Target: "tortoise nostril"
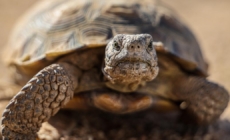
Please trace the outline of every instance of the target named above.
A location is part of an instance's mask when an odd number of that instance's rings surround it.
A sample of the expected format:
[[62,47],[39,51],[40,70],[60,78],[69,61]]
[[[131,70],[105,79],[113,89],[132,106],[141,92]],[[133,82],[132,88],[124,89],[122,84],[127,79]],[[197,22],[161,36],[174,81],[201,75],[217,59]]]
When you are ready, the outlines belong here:
[[137,47],[140,48],[140,46]]
[[131,46],[132,50],[134,47],[135,46]]

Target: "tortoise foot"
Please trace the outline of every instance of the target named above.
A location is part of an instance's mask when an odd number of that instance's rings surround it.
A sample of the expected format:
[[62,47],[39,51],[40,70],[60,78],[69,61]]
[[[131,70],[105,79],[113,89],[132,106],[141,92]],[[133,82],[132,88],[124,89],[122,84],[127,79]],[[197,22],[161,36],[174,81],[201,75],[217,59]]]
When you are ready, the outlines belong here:
[[189,77],[189,79],[181,84],[180,90],[176,92],[181,94],[177,94],[178,97],[185,101],[186,107],[185,106],[186,115],[193,120],[199,124],[207,124],[209,123],[217,120],[223,112],[227,106],[229,101],[229,95],[226,89],[214,83],[210,82],[203,78],[193,77]]

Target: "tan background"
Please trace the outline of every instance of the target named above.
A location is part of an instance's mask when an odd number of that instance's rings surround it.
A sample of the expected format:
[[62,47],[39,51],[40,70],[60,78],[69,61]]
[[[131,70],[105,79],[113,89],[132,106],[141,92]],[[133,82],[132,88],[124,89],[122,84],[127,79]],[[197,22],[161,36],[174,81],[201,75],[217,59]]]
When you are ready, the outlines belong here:
[[[162,0],[167,4],[173,8],[178,14],[189,26],[193,30],[201,44],[204,55],[208,61],[210,65],[209,73],[210,75],[209,79],[217,82],[223,85],[230,91],[230,46],[229,48],[230,40],[230,0],[168,0]],[[20,16],[23,13],[32,5],[37,1],[35,0],[0,0],[0,47],[4,46],[11,30],[16,21]],[[0,71],[1,80],[6,78],[5,74],[6,68],[2,67]],[[227,110],[223,116],[230,116]],[[0,54],[4,56],[8,54]]]

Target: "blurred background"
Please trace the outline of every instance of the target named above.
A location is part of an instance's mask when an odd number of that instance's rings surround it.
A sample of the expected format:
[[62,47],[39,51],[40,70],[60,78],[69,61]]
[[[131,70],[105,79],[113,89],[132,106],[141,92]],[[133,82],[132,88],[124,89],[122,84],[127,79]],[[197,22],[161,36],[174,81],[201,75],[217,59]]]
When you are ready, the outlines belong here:
[[[218,83],[226,87],[230,92],[230,0],[185,0],[162,0],[162,2],[166,4],[176,11],[179,16],[193,31],[199,41],[203,51],[205,57],[209,64],[209,79]],[[3,47],[6,43],[9,35],[15,23],[24,12],[34,4],[38,0],[0,0],[0,47]],[[1,82],[8,78],[5,73],[7,70],[2,64],[0,59],[0,70]],[[225,111],[222,117],[230,117],[230,109]]]

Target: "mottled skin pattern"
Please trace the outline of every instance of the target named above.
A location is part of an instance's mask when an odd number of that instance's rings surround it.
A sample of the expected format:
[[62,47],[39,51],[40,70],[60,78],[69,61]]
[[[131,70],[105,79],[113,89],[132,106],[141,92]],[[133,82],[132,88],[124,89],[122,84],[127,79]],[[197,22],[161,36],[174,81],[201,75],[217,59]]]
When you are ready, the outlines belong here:
[[[120,90],[124,92],[131,92],[136,90],[140,85],[144,85],[147,81],[151,81],[157,76],[158,72],[157,59],[156,52],[154,48],[153,40],[151,36],[146,34],[142,34],[138,35],[119,35],[115,36],[111,42],[107,45],[105,55],[106,53],[105,62],[105,66],[104,70],[105,74],[112,84],[110,84],[110,88],[112,88],[116,90]],[[118,83],[120,87],[113,87],[113,85],[118,85]]]
[[[150,35],[146,34],[139,34],[135,35],[118,35],[107,45],[105,53],[105,63],[99,61],[103,54],[100,49],[94,50],[94,58],[85,63],[82,61],[76,61],[75,56],[80,57],[90,56],[93,50],[85,50],[75,53],[81,53],[81,55],[72,54],[61,59],[56,63],[44,68],[39,72],[15,95],[6,108],[2,117],[2,134],[5,139],[20,139],[27,140],[35,139],[42,123],[48,120],[59,111],[59,109],[66,105],[73,96],[75,91],[75,98],[81,99],[76,108],[83,103],[92,108],[97,108],[104,111],[119,114],[134,112],[153,107],[158,104],[161,105],[162,101],[168,100],[168,102],[177,101],[186,104],[184,108],[184,115],[191,117],[187,121],[198,124],[208,124],[216,120],[221,114],[226,107],[228,102],[228,92],[222,87],[216,84],[210,82],[203,78],[189,75],[180,70],[180,68],[164,54],[159,54],[159,65],[162,70],[159,74],[158,78],[154,79],[158,72],[157,58],[154,44]],[[84,87],[85,84],[91,84],[86,81],[93,81],[97,90],[90,87]],[[93,92],[82,96],[80,91],[88,91],[91,89]],[[100,62],[103,71],[99,71],[99,65],[92,62]],[[97,77],[103,73],[104,72],[106,79],[102,80],[104,77]],[[128,74],[129,80],[124,75],[123,69]],[[81,90],[82,86],[86,89]],[[100,83],[106,83],[101,86]],[[162,98],[154,98],[157,96]],[[161,94],[156,92],[161,91]],[[93,73],[86,73],[91,71]],[[120,39],[118,43],[117,39]]]

